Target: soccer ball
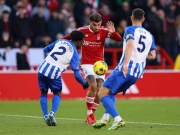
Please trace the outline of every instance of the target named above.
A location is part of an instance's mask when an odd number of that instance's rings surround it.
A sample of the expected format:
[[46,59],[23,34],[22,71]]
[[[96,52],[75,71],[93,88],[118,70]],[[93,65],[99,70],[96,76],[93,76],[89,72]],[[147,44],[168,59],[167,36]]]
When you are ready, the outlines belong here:
[[108,68],[108,67],[106,63],[107,62],[102,61],[99,61],[95,62],[93,66],[93,71],[94,69],[95,74],[99,75],[103,75],[107,72]]

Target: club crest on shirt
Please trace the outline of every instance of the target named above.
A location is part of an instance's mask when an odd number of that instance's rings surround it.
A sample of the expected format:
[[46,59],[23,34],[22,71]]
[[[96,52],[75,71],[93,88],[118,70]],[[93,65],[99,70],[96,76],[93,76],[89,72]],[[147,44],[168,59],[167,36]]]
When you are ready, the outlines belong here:
[[97,40],[100,40],[100,34],[97,34]]
[[85,37],[88,37],[88,34],[86,34]]

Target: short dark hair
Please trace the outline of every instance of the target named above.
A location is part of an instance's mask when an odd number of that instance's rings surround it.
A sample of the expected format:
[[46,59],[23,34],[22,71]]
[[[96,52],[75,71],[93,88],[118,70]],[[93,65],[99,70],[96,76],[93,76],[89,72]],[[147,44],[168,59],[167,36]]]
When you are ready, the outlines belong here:
[[140,19],[144,18],[145,12],[141,9],[139,8],[134,9],[132,12],[132,16],[133,14],[134,19],[138,20],[142,20]]
[[83,40],[84,36],[85,37],[84,33],[81,32],[77,30],[75,30],[71,32],[70,35],[72,41],[78,41]]
[[90,15],[89,20],[94,22],[98,22],[102,21],[102,18],[100,14],[98,13],[94,13]]

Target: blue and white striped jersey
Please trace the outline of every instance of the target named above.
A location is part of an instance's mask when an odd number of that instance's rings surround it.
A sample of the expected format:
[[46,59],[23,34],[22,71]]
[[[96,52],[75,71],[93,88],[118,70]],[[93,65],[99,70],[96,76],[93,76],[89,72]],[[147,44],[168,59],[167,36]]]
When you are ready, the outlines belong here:
[[45,47],[43,51],[46,53],[49,53],[45,60],[43,62],[40,66],[38,70],[39,73],[43,74],[48,77],[52,79],[57,79],[60,75],[61,77],[62,72],[64,72],[70,64],[73,71],[79,70],[79,65],[80,59],[77,51],[75,46],[71,41],[62,39],[64,40],[58,40],[49,45]]
[[154,39],[151,33],[142,27],[140,26],[130,26],[126,28],[125,31],[123,38],[123,51],[122,56],[119,63],[117,67],[120,71],[121,70],[124,62],[125,56],[125,54],[126,44],[129,39],[133,39],[134,41],[134,45],[131,57],[130,56],[130,60],[128,64],[128,74],[135,77],[142,77],[146,63],[146,58],[150,50],[155,50],[155,46]]

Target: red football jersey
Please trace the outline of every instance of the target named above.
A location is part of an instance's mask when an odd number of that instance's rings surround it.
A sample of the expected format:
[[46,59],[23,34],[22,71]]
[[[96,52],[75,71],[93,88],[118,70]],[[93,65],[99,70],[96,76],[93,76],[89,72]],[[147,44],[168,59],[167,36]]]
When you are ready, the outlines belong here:
[[[83,26],[85,27],[81,27],[77,29],[85,34],[84,42],[81,49],[82,54],[81,63],[82,64],[93,64],[97,61],[100,60],[104,60],[104,45],[105,39],[109,37],[117,41],[121,41],[122,39],[120,35],[116,32],[112,33],[109,33],[108,29],[101,26],[100,30],[96,33],[94,33],[91,29],[90,31],[90,26]],[[64,37],[65,39],[70,38],[70,36],[68,35]]]

